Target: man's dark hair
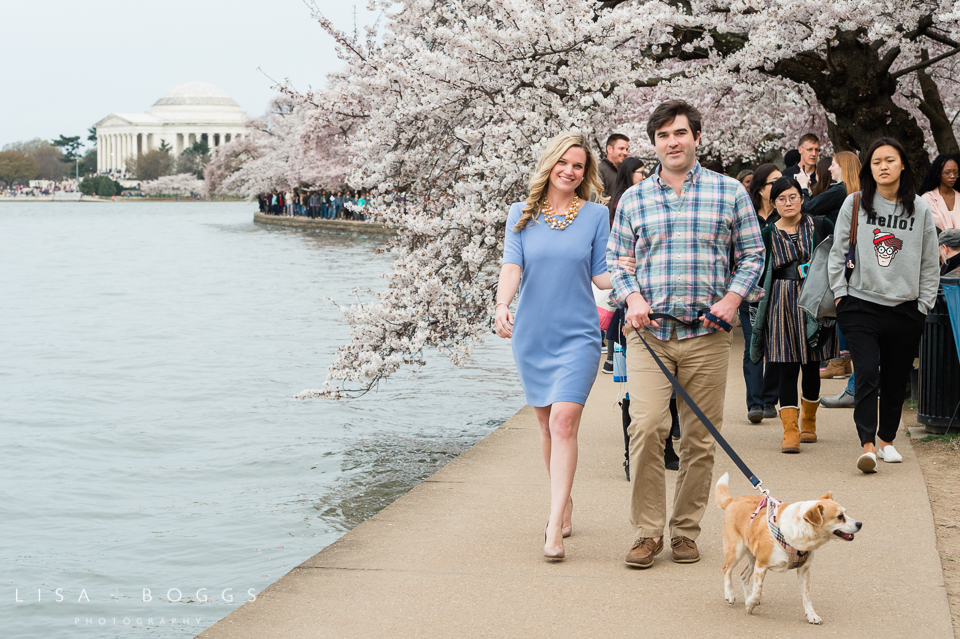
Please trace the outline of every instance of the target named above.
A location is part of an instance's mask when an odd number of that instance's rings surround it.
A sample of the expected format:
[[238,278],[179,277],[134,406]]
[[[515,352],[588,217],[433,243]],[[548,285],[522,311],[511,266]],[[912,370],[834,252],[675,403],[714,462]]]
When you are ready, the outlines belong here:
[[691,132],[695,137],[700,135],[702,116],[698,109],[682,100],[669,100],[660,104],[651,115],[647,124],[647,132],[651,143],[655,143],[655,134],[657,130],[671,123],[680,115],[686,116],[691,128]]
[[616,133],[612,133],[607,139],[605,146],[606,147],[614,146],[618,141],[625,141],[629,143],[629,138],[622,134]]
[[784,156],[785,167],[788,168],[798,165],[801,158],[799,151],[796,149],[788,150]]
[[820,141],[817,135],[813,133],[806,133],[799,138],[798,147],[802,146],[806,142],[813,142],[819,145]]

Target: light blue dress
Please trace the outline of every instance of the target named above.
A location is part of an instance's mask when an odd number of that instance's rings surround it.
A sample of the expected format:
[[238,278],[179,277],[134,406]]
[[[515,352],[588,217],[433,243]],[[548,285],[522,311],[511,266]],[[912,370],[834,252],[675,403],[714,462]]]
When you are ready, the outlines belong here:
[[588,201],[570,225],[561,231],[550,228],[541,217],[518,233],[513,230],[521,215],[523,203],[513,204],[508,215],[503,262],[520,265],[522,273],[512,341],[513,352],[527,404],[536,407],[544,407],[559,401],[584,404],[597,375],[600,358],[601,335],[598,312],[591,285],[591,278],[607,272],[605,251],[610,232],[608,208]]

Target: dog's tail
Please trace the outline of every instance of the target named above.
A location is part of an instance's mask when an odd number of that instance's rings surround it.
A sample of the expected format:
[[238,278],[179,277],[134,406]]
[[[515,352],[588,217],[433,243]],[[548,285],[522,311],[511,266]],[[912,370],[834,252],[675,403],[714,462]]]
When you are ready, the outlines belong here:
[[729,473],[725,473],[718,481],[715,488],[715,501],[720,508],[725,510],[729,504],[733,499],[730,497],[728,488],[729,480]]

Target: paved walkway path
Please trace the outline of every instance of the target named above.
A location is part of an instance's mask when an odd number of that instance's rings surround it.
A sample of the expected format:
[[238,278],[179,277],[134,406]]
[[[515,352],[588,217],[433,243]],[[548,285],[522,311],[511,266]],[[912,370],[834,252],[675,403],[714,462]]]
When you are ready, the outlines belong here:
[[[580,433],[581,453],[574,491],[574,535],[566,541],[567,560],[552,564],[541,557],[549,491],[539,447],[536,419],[529,407],[395,503],[295,569],[202,634],[200,638],[409,637],[633,638],[726,637],[954,637],[926,489],[914,452],[901,432],[903,464],[882,466],[878,474],[866,477],[854,468],[859,452],[850,409],[820,410],[820,443],[804,446],[800,455],[781,455],[779,419],[752,426],[746,419],[740,359],[743,344],[738,332],[731,354],[724,427],[728,440],[781,501],[813,499],[828,490],[865,526],[853,542],[833,541],[817,553],[812,576],[814,606],[825,622],[819,627],[806,623],[794,574],[768,573],[761,605],[751,617],[744,610],[740,591],[735,607],[723,601],[721,511],[710,501],[699,542],[703,559],[692,565],[674,564],[665,551],[650,570],[628,569],[622,561],[633,540],[628,519],[629,486],[621,467],[623,447],[619,408],[614,405],[618,389],[609,375],[600,375],[587,405]],[[733,495],[750,492],[750,485],[719,449],[714,479],[729,470]],[[837,394],[846,380],[826,380],[822,394]],[[669,473],[668,501],[676,473]]]

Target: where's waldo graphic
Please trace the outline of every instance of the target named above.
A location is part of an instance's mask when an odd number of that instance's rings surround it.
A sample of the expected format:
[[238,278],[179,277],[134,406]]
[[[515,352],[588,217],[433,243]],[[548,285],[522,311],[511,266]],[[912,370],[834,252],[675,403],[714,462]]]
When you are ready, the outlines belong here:
[[896,254],[902,247],[902,241],[894,236],[893,233],[882,231],[879,229],[874,229],[874,238],[873,243],[878,258],[878,262],[881,267],[885,267],[889,266]]

